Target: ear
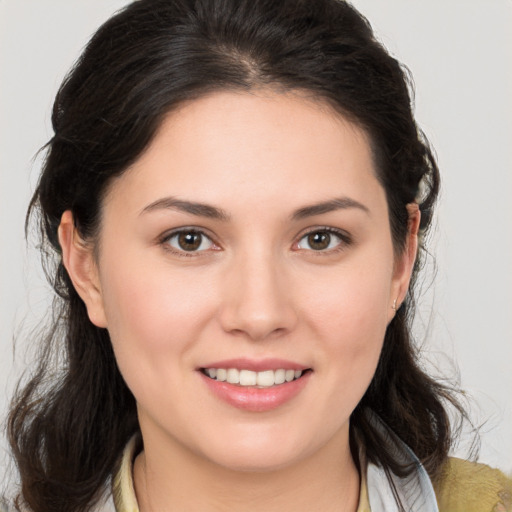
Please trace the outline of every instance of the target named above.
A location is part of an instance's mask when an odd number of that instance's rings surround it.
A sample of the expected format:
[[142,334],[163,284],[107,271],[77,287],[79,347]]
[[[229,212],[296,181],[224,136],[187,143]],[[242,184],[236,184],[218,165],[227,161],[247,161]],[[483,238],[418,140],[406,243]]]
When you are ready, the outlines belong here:
[[407,205],[407,210],[409,218],[408,223],[408,230],[406,242],[401,254],[397,256],[394,267],[390,298],[390,320],[392,319],[396,311],[405,299],[408,290],[417,253],[418,247],[418,236],[421,214],[417,203],[411,203]]
[[95,260],[92,244],[88,244],[81,238],[76,229],[71,211],[68,210],[63,213],[58,230],[58,235],[59,241],[62,251],[62,258],[64,266],[72,282],[75,289],[85,304],[87,309],[88,315],[91,322],[98,327],[107,328],[107,323],[103,303],[98,270]]

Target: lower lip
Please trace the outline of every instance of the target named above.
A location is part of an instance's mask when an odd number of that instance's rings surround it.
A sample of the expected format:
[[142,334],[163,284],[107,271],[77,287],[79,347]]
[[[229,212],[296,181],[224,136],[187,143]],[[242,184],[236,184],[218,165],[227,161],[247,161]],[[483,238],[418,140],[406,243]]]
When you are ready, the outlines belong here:
[[245,387],[215,380],[199,372],[205,383],[214,394],[219,398],[230,405],[239,409],[255,412],[261,412],[273,410],[287,403],[300,393],[306,385],[312,372],[308,371],[298,379],[268,388]]

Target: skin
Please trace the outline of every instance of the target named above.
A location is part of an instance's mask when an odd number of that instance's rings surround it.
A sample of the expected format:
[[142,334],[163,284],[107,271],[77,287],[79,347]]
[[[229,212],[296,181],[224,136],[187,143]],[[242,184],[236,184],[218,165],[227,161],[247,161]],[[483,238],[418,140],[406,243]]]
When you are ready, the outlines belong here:
[[[65,212],[59,231],[65,265],[87,308],[91,322],[109,330],[119,367],[137,401],[144,448],[134,464],[135,487],[141,511],[230,510],[357,510],[360,478],[349,451],[349,418],[373,377],[395,300],[399,305],[406,293],[417,248],[418,210],[410,206],[409,234],[404,251],[396,255],[392,243],[385,192],[376,177],[367,134],[322,103],[299,94],[258,91],[250,93],[218,92],[186,104],[168,116],[150,146],[132,167],[112,183],[105,198],[98,241],[83,241],[75,231],[71,212]],[[312,369],[306,385],[295,398],[274,410],[259,412],[242,410],[225,403],[210,392],[198,370],[213,361],[240,357],[258,360],[269,357],[291,360]],[[203,203],[222,210],[229,219],[216,219],[168,207],[158,201],[168,197]],[[208,235],[197,252],[185,252],[168,232],[190,226]],[[298,209],[342,197],[345,207],[292,219]],[[341,230],[342,237],[333,234],[326,250],[314,250],[305,235],[327,229]]]

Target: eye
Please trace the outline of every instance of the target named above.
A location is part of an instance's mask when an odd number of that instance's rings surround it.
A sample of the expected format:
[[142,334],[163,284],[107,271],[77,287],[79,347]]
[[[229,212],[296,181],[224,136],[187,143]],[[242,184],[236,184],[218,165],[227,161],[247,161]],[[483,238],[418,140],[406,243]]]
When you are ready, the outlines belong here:
[[201,252],[213,248],[214,244],[212,240],[202,232],[188,229],[190,230],[184,230],[172,233],[163,240],[163,242],[170,246],[174,250],[178,252]]
[[338,232],[332,229],[317,229],[317,230],[309,232],[300,239],[297,245],[298,249],[303,249],[317,251],[328,251],[342,248],[341,246],[346,245],[350,242],[347,235]]

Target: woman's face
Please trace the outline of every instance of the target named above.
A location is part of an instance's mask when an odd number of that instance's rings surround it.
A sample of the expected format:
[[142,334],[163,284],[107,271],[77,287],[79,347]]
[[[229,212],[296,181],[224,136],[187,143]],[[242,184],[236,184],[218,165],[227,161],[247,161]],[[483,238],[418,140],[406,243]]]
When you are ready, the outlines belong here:
[[405,295],[413,256],[394,257],[385,192],[377,180],[366,133],[321,104],[295,94],[284,95],[268,91],[252,93],[218,92],[187,104],[166,119],[148,150],[110,188],[104,200],[96,264],[92,266],[90,292],[83,294],[92,322],[108,328],[121,372],[136,399],[145,446],[170,446],[229,468],[265,470],[288,466],[328,447],[347,446],[349,417],[370,383],[377,364],[387,326],[393,315],[393,302]]

